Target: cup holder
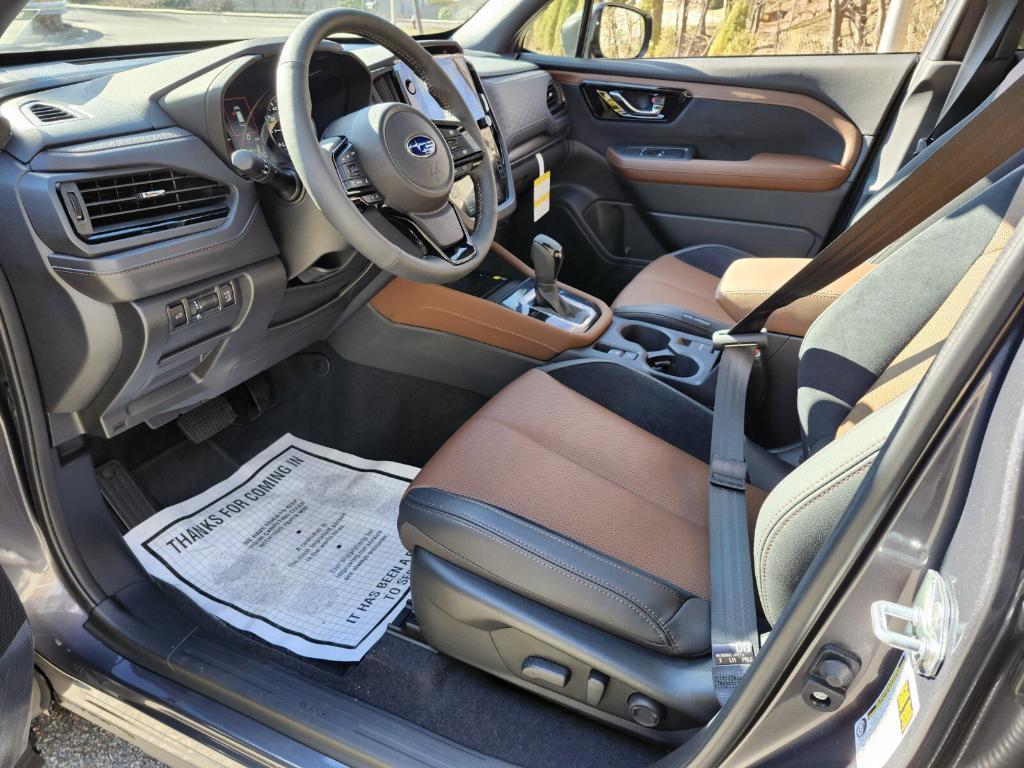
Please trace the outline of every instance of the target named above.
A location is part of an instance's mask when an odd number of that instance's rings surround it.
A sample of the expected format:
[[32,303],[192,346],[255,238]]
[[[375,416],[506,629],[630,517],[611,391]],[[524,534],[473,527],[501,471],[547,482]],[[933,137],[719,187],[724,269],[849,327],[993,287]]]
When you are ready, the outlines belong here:
[[647,356],[647,364],[658,372],[678,378],[688,378],[698,373],[700,366],[697,360],[688,356],[675,354],[669,350],[665,349]]
[[640,325],[629,325],[621,329],[621,337],[627,341],[637,344],[649,353],[668,349],[671,340],[668,334],[651,327]]
[[[673,339],[669,334],[655,327],[638,324],[627,324],[619,330],[620,338],[640,346],[645,352],[639,357],[649,368],[662,374],[681,379],[688,379],[697,375],[701,369],[701,364],[697,357],[678,353],[673,345]],[[680,345],[689,345],[688,340],[684,337],[677,340]]]

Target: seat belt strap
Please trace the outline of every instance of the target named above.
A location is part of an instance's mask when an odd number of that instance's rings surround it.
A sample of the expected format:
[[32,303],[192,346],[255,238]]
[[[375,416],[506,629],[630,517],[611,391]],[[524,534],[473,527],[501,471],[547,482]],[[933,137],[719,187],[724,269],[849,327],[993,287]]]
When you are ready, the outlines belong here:
[[782,286],[738,322],[725,336],[734,336],[760,333],[772,312],[825,287],[909,232],[973,185],[1024,149],[1024,132],[1019,125],[1020,115],[1024,114],[1024,76],[1003,87],[985,108],[977,111],[957,132],[950,135],[912,171],[879,196],[861,216]]
[[986,13],[990,11],[995,15],[979,24],[980,30],[971,43],[934,126],[927,138],[920,143],[919,150],[935,141],[958,123],[980,103],[973,87],[979,78],[985,63],[990,53],[1007,31],[1007,27],[1018,8],[1018,0],[1002,0],[1002,2],[987,6]]
[[755,592],[746,507],[747,466],[745,460],[745,402],[751,371],[759,351],[758,339],[735,339],[723,349],[716,387],[716,404],[712,427],[709,490],[709,542],[710,550],[712,674],[716,697],[720,705],[725,704],[753,661],[759,646]]

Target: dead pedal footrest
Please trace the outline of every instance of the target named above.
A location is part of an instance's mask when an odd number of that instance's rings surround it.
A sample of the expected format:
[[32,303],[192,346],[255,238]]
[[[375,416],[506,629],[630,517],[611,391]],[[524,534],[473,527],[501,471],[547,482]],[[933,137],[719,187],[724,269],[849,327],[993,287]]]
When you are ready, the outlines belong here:
[[117,459],[113,459],[98,467],[95,472],[101,493],[116,515],[129,530],[155,514],[156,510],[129,470]]

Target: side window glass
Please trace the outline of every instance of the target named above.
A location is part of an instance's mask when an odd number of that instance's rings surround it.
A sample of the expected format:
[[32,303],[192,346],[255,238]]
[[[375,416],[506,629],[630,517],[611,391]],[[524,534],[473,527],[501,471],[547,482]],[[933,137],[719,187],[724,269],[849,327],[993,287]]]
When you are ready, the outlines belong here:
[[[947,0],[616,0],[606,3],[594,2],[595,10],[604,5],[604,12],[595,14],[606,21],[598,25],[594,49],[606,58],[662,58],[724,56],[819,55],[828,54],[920,52]],[[524,46],[531,50],[558,55],[574,55],[558,48],[560,26],[570,13],[561,11],[567,5],[577,11],[584,5],[576,0],[555,0],[534,20]],[[637,23],[615,10],[615,6],[629,6],[645,13],[649,18],[650,37],[645,46],[636,44]]]

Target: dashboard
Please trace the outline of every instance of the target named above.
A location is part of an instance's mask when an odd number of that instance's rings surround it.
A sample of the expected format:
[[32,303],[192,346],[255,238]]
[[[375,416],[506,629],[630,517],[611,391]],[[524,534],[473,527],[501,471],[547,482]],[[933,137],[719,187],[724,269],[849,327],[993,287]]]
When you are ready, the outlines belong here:
[[[20,306],[46,310],[22,312],[55,446],[84,434],[112,437],[144,422],[157,427],[327,337],[365,304],[387,281],[321,214],[307,195],[288,202],[232,167],[232,154],[244,148],[284,168],[291,162],[281,134],[274,79],[281,41],[259,39],[181,54],[53,68],[52,77],[36,68],[30,85],[20,93],[0,92],[0,218],[9,247],[0,250],[0,262]],[[499,216],[508,217],[516,207],[516,185],[526,185],[536,168],[534,153],[550,150],[549,167],[567,152],[568,110],[550,102],[553,82],[548,74],[529,63],[466,54],[453,42],[426,43],[455,82],[478,119],[501,189]],[[309,82],[313,120],[320,134],[337,118],[374,103],[403,101],[442,121],[449,117],[412,72],[381,48],[324,42],[313,56]],[[470,179],[461,179],[452,193],[471,225],[474,198]]]

